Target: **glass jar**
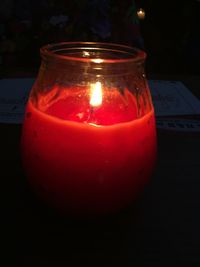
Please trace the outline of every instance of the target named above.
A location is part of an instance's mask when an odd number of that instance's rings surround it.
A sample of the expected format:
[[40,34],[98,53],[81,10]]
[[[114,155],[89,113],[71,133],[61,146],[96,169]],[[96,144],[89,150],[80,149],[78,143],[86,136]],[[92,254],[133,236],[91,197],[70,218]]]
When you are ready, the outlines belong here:
[[150,178],[154,167],[156,156],[156,135],[154,111],[149,89],[144,71],[145,53],[134,48],[114,44],[94,43],[60,43],[41,47],[41,53],[42,61],[38,76],[33,86],[27,105],[22,134],[22,156],[24,168],[31,185],[41,198],[52,206],[63,211],[78,214],[103,214],[117,211],[128,205],[138,194]]

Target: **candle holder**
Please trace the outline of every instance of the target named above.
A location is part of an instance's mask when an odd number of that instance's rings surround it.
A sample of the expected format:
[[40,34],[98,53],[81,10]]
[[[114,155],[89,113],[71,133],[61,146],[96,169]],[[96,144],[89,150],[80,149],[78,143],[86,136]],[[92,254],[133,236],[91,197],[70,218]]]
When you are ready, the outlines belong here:
[[117,211],[128,205],[138,194],[149,180],[154,167],[156,156],[156,135],[154,111],[148,85],[144,71],[145,53],[137,49],[121,45],[105,43],[60,43],[45,46],[41,48],[42,61],[38,76],[31,91],[27,105],[22,134],[22,155],[23,165],[30,184],[41,198],[51,206],[67,213],[79,214],[104,214]]

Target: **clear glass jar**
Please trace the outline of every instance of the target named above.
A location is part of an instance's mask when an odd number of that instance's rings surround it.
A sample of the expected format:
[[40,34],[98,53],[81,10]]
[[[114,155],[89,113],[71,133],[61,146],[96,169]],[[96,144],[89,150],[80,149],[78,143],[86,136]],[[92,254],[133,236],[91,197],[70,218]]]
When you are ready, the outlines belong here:
[[25,172],[33,188],[47,203],[63,211],[78,214],[102,214],[119,210],[129,204],[138,194],[148,181],[152,173],[156,157],[156,135],[154,111],[149,89],[144,70],[145,53],[134,48],[114,44],[94,43],[60,43],[41,47],[41,53],[42,61],[38,76],[32,89],[27,105],[22,134],[22,155]]

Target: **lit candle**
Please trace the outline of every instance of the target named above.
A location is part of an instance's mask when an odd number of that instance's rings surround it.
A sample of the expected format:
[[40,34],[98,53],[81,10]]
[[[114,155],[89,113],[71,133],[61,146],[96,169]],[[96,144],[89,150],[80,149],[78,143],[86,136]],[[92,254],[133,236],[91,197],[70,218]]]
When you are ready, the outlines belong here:
[[137,12],[138,18],[142,20],[145,19],[145,13],[144,9],[140,8]]
[[[153,108],[139,117],[136,98],[127,88],[122,94],[116,87],[109,88],[97,77],[97,81],[91,81],[90,85],[82,85],[65,88],[57,86],[52,87],[48,93],[38,93],[36,104],[34,100],[34,93],[30,97],[27,105],[22,137],[22,149],[23,161],[27,175],[32,185],[41,196],[48,202],[60,209],[77,213],[103,213],[115,211],[125,206],[136,197],[141,188],[146,184],[153,169],[156,153],[156,142],[155,121]],[[140,110],[144,110],[146,103],[141,101]]]

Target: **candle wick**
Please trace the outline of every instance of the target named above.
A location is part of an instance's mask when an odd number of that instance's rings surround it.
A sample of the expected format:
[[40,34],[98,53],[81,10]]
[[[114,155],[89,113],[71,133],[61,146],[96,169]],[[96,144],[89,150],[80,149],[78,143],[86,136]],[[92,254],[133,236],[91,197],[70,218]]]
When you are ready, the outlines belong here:
[[94,107],[92,106],[91,105],[90,110],[88,116],[88,117],[87,121],[90,122],[92,121],[94,112]]
[[91,106],[90,113],[91,116],[94,112],[94,108],[95,107]]

